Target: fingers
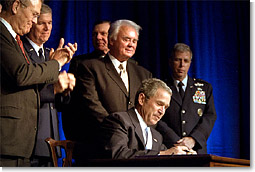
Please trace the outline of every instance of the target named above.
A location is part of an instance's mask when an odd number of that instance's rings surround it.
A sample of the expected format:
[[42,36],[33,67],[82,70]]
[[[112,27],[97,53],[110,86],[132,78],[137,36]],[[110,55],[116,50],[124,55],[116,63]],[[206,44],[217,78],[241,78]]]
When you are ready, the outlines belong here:
[[181,139],[176,142],[179,143],[183,142],[184,139]]
[[50,54],[50,59],[54,59],[58,61],[61,67],[67,63],[71,60],[74,54],[77,50],[77,45],[78,47],[77,43],[71,44],[72,43],[68,43],[68,44],[64,46],[64,38],[61,38],[59,44],[59,45],[55,52],[54,49],[51,49]]
[[58,48],[62,48],[64,44],[64,38],[61,38],[59,44]]
[[73,74],[69,73],[67,73],[69,80],[69,90],[71,90],[72,91],[75,85],[76,80]]
[[182,151],[189,151],[189,148],[185,146],[179,146]]
[[65,45],[65,47],[67,50],[69,54],[69,59],[68,60],[70,61],[72,57],[77,50],[77,43],[71,44],[72,43],[67,43],[69,44]]

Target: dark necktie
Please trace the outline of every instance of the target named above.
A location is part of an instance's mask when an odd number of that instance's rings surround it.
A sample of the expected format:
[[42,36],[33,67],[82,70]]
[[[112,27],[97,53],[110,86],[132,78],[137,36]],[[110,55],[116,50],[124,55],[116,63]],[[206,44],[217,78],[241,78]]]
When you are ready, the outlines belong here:
[[28,58],[27,57],[25,53],[25,52],[22,41],[21,40],[19,35],[16,35],[16,39],[18,44],[21,49],[24,56],[28,64],[29,64]]
[[184,94],[184,91],[182,87],[184,85],[181,81],[178,83],[179,93],[183,101]]
[[39,52],[39,57],[42,62],[46,61],[45,60],[43,55],[43,51],[41,47],[38,52]]

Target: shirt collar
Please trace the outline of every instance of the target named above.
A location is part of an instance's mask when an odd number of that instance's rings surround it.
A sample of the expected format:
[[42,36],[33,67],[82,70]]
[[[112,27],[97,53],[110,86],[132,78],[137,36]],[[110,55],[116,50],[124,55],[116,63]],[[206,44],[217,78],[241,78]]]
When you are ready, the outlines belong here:
[[122,64],[124,69],[125,70],[126,70],[127,62],[127,61],[122,62],[122,63],[109,53],[108,54],[109,56],[111,61],[112,61],[113,64],[118,73],[120,72],[119,65]]
[[32,46],[39,57],[39,52],[38,52],[41,47],[44,55],[44,53],[43,45],[41,46],[39,46],[30,39],[30,38],[26,36],[26,38]]
[[[185,75],[187,76],[183,79],[182,84],[183,82],[183,86],[184,92],[187,86],[188,79],[188,75]],[[174,83],[177,89],[178,89],[178,83],[181,81],[178,80],[174,80]]]
[[16,35],[17,35],[15,31],[14,31],[12,27],[5,19],[0,17],[0,21],[4,24],[7,29],[13,37],[15,39],[16,39]]
[[143,132],[147,127],[148,127],[144,120],[139,113],[135,107],[135,111],[139,121],[140,125],[142,129]]

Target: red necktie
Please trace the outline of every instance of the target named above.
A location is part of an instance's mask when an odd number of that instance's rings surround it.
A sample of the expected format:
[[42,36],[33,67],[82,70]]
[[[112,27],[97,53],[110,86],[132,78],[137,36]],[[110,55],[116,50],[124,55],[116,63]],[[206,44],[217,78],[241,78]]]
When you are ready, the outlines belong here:
[[29,62],[26,56],[24,49],[23,44],[21,40],[19,35],[16,35],[16,39],[18,44],[21,49],[26,60],[29,65]]

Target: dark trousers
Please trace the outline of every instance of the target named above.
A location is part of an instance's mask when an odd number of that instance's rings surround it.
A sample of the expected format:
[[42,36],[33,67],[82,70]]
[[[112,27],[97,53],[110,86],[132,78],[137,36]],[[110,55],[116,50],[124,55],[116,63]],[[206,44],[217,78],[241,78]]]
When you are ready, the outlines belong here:
[[30,161],[30,159],[28,158],[13,156],[1,155],[0,160],[0,167],[29,167],[31,166]]

